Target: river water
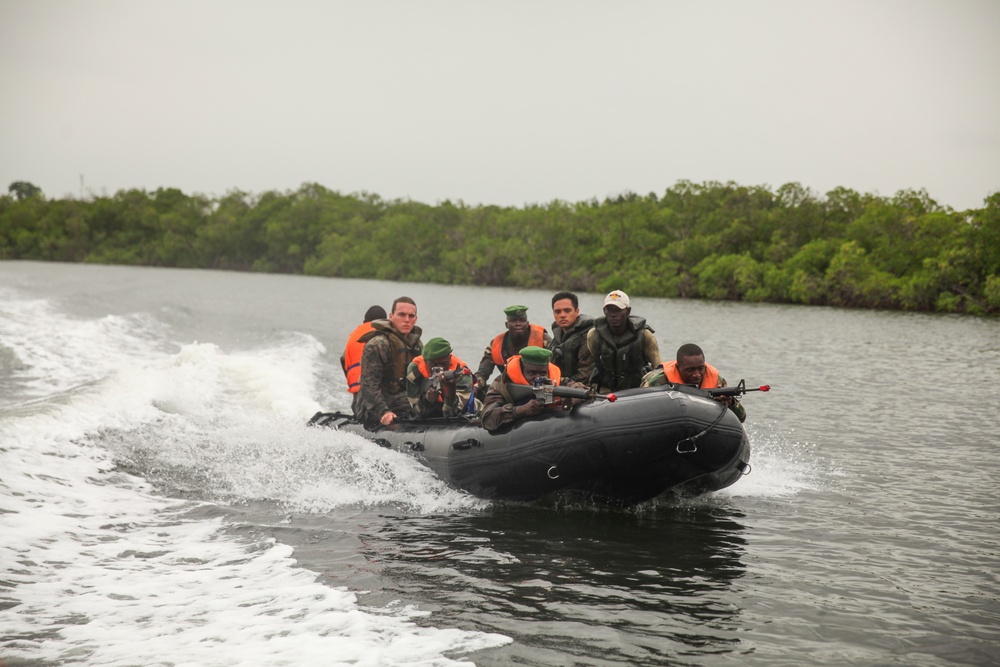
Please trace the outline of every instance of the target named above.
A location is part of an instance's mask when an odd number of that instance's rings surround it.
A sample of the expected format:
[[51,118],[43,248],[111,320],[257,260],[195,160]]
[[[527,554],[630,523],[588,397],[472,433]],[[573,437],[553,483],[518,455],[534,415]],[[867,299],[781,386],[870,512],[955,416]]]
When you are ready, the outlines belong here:
[[[625,511],[557,499],[529,504],[483,502],[447,487],[414,459],[349,435],[304,427],[317,410],[347,410],[350,403],[338,362],[346,336],[370,305],[408,294],[417,301],[424,338],[443,335],[473,367],[490,338],[503,329],[503,307],[522,303],[534,323],[550,324],[549,292],[201,271],[0,261],[0,662],[6,667],[25,665],[767,665],[987,665],[1000,663],[1000,494],[997,490],[1000,398],[1000,321],[964,317],[634,298],[632,311],[648,318],[667,357],[683,342],[698,342],[730,383],[770,384],[773,391],[745,396],[753,471],[727,490],[684,502],[657,500]],[[602,295],[583,294],[582,311],[599,315]]]

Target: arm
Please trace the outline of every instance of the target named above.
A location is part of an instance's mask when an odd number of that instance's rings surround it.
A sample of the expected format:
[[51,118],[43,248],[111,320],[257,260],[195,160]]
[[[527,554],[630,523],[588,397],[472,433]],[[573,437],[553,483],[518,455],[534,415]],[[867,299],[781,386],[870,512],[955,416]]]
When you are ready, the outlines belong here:
[[493,431],[503,425],[514,421],[514,414],[515,408],[514,404],[508,401],[501,391],[501,378],[497,378],[490,386],[485,396],[481,418],[483,427],[489,431]]
[[[745,409],[742,405],[736,398],[736,394],[731,394],[728,392],[716,392],[712,395],[716,400],[726,405],[737,417],[742,424],[746,419],[746,413]],[[719,388],[723,388],[728,387],[726,380],[720,376],[719,379]],[[739,386],[733,389],[739,390]]]
[[475,382],[475,376],[471,374],[466,375],[462,375],[454,381],[454,391],[449,390],[445,394],[443,413],[444,417],[453,417],[462,414],[474,390]]
[[475,374],[477,378],[476,384],[481,390],[485,390],[489,382],[491,376],[496,368],[492,358],[492,344],[486,346],[485,350],[480,362],[478,369]]
[[640,387],[651,387],[660,386],[666,383],[666,376],[661,366],[646,374],[642,379]]
[[584,334],[584,340],[581,341],[577,351],[577,365],[575,373],[571,379],[577,382],[584,383],[589,382],[593,367],[593,356],[588,341],[589,331],[588,334]]
[[645,341],[644,350],[647,363],[651,364],[654,369],[662,364],[657,340],[654,333],[648,329],[644,329],[645,337]]
[[384,369],[388,363],[389,343],[382,337],[377,337],[368,342],[364,347],[362,355],[362,373],[360,379],[360,399],[369,420],[378,421],[387,414],[392,414],[383,395],[382,384]]
[[410,405],[411,411],[415,416],[421,416],[425,413],[426,403],[423,388],[426,380],[420,372],[416,364],[411,362],[408,367],[406,378],[406,389],[407,399]]

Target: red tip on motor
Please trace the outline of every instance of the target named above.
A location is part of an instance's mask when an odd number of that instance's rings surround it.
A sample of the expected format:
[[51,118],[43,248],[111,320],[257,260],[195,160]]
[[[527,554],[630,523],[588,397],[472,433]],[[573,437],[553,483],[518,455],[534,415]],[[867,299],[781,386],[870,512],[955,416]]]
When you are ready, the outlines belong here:
[[761,392],[766,392],[770,390],[770,386],[768,385],[763,385],[759,388]]
[[607,395],[607,400],[610,402],[614,402],[618,399],[617,398],[616,394],[612,393],[611,393]]

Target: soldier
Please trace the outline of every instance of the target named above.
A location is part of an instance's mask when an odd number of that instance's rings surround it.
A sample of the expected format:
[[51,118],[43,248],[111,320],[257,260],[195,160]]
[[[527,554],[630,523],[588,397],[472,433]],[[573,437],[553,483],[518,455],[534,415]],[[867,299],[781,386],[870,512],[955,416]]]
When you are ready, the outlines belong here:
[[406,378],[407,396],[414,416],[423,418],[442,417],[450,418],[465,413],[476,414],[476,405],[472,395],[474,391],[474,376],[463,361],[452,353],[452,346],[443,338],[436,337],[429,340],[424,345],[422,355],[417,357],[410,363]]
[[662,363],[653,329],[648,326],[645,319],[631,314],[630,300],[627,294],[619,290],[614,290],[607,295],[604,301],[604,316],[596,319],[595,326],[587,333],[587,345],[593,361],[590,383],[596,387],[601,393],[639,387],[644,374]]
[[507,331],[496,336],[486,348],[477,371],[477,392],[481,397],[485,392],[494,369],[504,370],[507,359],[517,354],[520,349],[527,346],[549,347],[552,339],[543,326],[530,324],[526,316],[527,306],[515,305],[504,309]]
[[[687,343],[678,348],[675,361],[665,362],[658,368],[645,375],[640,386],[646,387],[659,386],[669,383],[687,385],[703,389],[710,389],[728,386],[715,367],[706,363],[704,352],[697,344]],[[727,405],[743,423],[746,418],[745,409],[735,397],[715,396],[715,400]]]
[[365,343],[362,356],[359,397],[355,409],[355,417],[370,430],[390,425],[401,415],[410,415],[410,408],[406,393],[405,378],[408,365],[423,350],[420,339],[421,329],[416,326],[417,310],[414,300],[406,296],[395,299],[388,319],[372,321],[373,331],[363,336],[361,340]]
[[[540,382],[548,382],[560,386],[561,373],[558,367],[550,362],[551,350],[534,346],[529,346],[520,350],[518,354],[508,359],[505,369],[498,378],[494,380],[487,391],[481,415],[482,424],[487,430],[492,431],[521,419],[540,414],[547,408],[556,408],[569,409],[583,399],[559,398],[547,406],[542,400],[531,395],[516,400],[511,394],[510,385],[520,385],[533,386]],[[575,388],[586,389],[585,385],[571,381],[564,384]]]
[[363,323],[359,325],[349,334],[344,352],[339,359],[348,384],[348,390],[352,395],[352,412],[358,399],[360,386],[361,360],[364,344],[360,338],[373,330],[372,321],[379,319],[385,319],[387,315],[385,309],[378,305],[373,305],[365,313]]
[[553,334],[550,346],[553,353],[552,362],[559,366],[563,377],[580,382],[588,382],[593,361],[588,347],[585,343],[588,331],[594,326],[594,318],[580,313],[578,296],[572,292],[564,291],[555,294],[552,298],[552,306],[554,321],[551,326]]

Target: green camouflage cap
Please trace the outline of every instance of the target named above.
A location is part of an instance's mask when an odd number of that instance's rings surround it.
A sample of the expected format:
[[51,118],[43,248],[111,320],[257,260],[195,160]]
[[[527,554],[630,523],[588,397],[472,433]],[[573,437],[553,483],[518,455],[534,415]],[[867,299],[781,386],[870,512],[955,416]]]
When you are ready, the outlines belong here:
[[522,305],[514,305],[508,307],[504,309],[504,312],[508,318],[526,318],[527,307]]
[[542,366],[547,366],[550,358],[552,354],[551,350],[535,346],[529,346],[521,349],[519,353],[523,361],[530,364]]

